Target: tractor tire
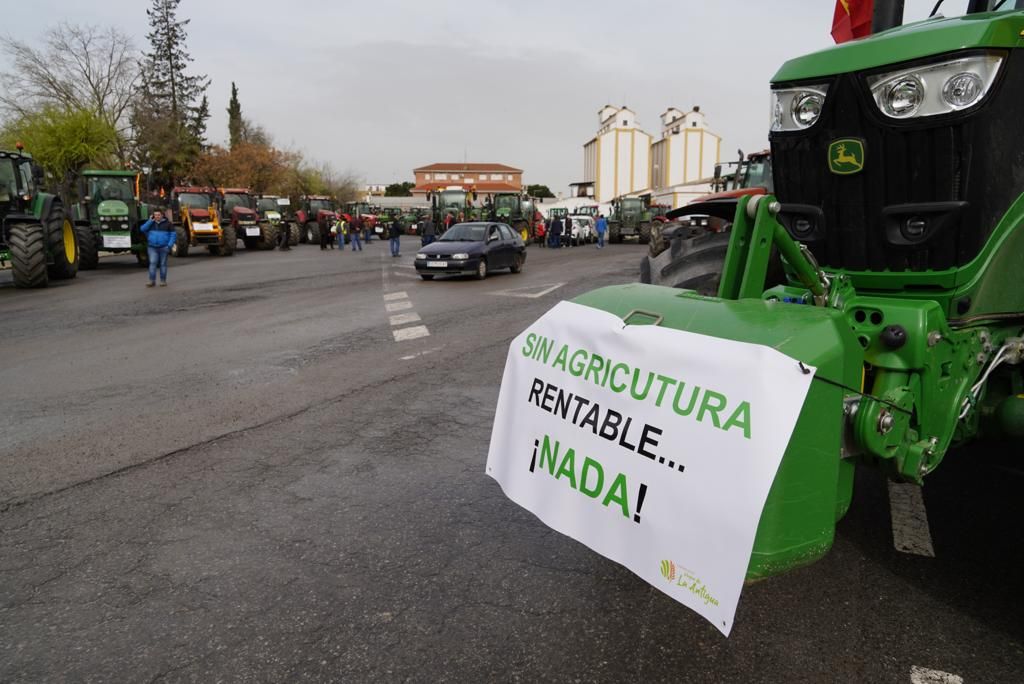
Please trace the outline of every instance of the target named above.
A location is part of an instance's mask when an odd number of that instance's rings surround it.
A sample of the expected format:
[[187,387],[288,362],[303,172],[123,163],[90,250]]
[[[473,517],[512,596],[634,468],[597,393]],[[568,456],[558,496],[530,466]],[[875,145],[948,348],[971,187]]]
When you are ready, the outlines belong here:
[[289,246],[294,246],[299,244],[300,240],[300,233],[301,233],[299,225],[296,223],[290,223],[287,228],[289,235]]
[[234,225],[229,224],[223,227],[222,234],[223,243],[221,246],[219,251],[221,256],[232,256],[235,251],[237,243],[237,233]]
[[79,270],[93,270],[97,268],[99,256],[98,251],[98,236],[88,224],[79,224],[74,227],[78,241],[79,253]]
[[694,290],[702,295],[711,296],[717,295],[724,259],[729,245],[730,233],[713,233],[709,232],[692,238],[672,240],[670,247],[654,257],[645,256],[641,263],[641,282],[674,288]]
[[77,237],[71,220],[65,217],[63,206],[55,203],[46,222],[47,244],[54,262],[47,267],[49,277],[53,279],[70,279],[76,276],[79,266],[79,250]]
[[184,226],[180,225],[175,227],[176,233],[175,242],[171,250],[171,254],[174,256],[183,258],[188,256],[190,246],[188,233]]
[[259,250],[271,250],[276,246],[279,235],[279,227],[269,222],[262,222],[259,224],[260,230],[260,236],[256,241],[255,248]]
[[651,239],[651,233],[652,227],[650,223],[640,223],[638,234],[639,244],[648,244]]
[[25,224],[13,224],[9,230],[9,243],[13,281],[15,286],[19,288],[38,288],[47,286],[49,278],[46,262],[46,232],[41,224]]
[[303,243],[318,245],[320,240],[320,225],[316,222],[307,222],[303,228],[302,233]]

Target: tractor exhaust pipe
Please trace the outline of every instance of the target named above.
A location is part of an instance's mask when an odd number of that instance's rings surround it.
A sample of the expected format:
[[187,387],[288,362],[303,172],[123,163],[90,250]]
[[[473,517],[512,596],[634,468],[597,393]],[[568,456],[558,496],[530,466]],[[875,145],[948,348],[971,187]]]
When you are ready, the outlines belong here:
[[902,25],[904,14],[904,0],[875,0],[872,22],[872,34],[887,30]]

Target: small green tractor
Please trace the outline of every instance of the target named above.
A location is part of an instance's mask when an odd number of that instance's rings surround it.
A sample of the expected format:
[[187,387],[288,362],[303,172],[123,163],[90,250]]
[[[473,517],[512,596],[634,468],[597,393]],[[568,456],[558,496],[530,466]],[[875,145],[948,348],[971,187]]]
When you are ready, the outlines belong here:
[[473,210],[471,194],[463,189],[446,189],[431,193],[430,197],[431,203],[431,215],[436,230],[439,235],[449,226],[461,221],[472,220]]
[[613,200],[611,215],[608,222],[609,241],[613,243],[621,243],[625,237],[636,236],[641,244],[646,244],[650,241],[652,226],[652,215],[644,199],[637,197],[621,197]]
[[149,217],[151,207],[139,201],[138,192],[138,175],[137,171],[85,169],[80,175],[78,186],[79,201],[72,205],[72,216],[79,245],[79,267],[82,271],[98,268],[100,252],[133,254],[140,265],[146,265],[148,260],[145,236],[138,229]]
[[24,152],[19,144],[16,151],[0,151],[0,265],[10,263],[15,287],[23,288],[45,287],[51,280],[75,278],[79,267],[79,250],[78,241],[71,218],[66,215],[63,204],[58,196],[41,191],[43,176],[41,168]]
[[786,62],[772,80],[770,132],[774,193],[733,198],[727,251],[715,264],[698,250],[682,255],[682,266],[717,284],[717,298],[692,291],[636,283],[599,289],[577,298],[577,302],[627,317],[639,311],[651,312],[664,327],[771,347],[817,370],[762,513],[746,576],[751,579],[777,574],[822,557],[832,545],[836,523],[850,507],[856,465],[880,468],[896,480],[922,484],[954,447],[984,436],[997,436],[1024,453],[1024,287],[1024,137],[1020,136],[1024,80],[1024,1],[970,0],[964,17],[936,17],[902,27],[903,2],[875,0],[873,35]]

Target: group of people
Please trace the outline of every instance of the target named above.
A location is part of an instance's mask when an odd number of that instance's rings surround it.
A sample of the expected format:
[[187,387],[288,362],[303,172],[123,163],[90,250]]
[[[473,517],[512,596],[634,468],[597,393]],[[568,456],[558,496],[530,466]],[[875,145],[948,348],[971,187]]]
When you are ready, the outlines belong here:
[[[566,244],[572,245],[572,218],[567,215],[564,225],[559,217],[555,217],[548,222],[545,228],[545,234],[539,235],[542,248],[545,244],[551,248],[560,248]],[[595,231],[597,235],[597,249],[604,248],[604,239],[608,229],[607,221],[603,214],[599,214],[595,224]]]
[[[335,239],[340,250],[344,251],[346,241],[350,244],[353,252],[363,250],[363,242],[368,243],[372,234],[370,222],[357,215],[350,222],[339,216],[327,230],[320,229],[320,249],[323,251],[335,249]],[[400,238],[403,232],[401,221],[396,218],[386,223],[386,232],[389,239],[390,248],[392,257],[400,257]],[[281,251],[290,249],[289,232],[283,229],[279,236],[278,246]]]

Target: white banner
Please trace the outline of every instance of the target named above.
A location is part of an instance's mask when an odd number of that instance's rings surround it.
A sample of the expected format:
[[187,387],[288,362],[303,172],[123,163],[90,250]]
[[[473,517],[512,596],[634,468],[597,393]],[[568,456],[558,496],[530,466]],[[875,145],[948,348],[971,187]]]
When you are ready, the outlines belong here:
[[507,358],[486,467],[509,498],[537,515],[547,525],[630,569],[653,586],[701,614],[727,636],[731,630],[760,515],[813,377],[801,371],[797,361],[771,348],[650,325],[626,326],[617,315],[562,301],[513,341]]
[[192,227],[193,231],[210,231],[215,230],[215,225],[211,222],[193,222]]
[[103,247],[108,248],[131,248],[131,240],[130,235],[118,235],[102,234]]

